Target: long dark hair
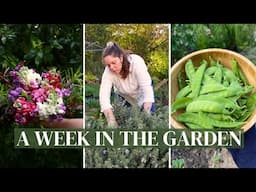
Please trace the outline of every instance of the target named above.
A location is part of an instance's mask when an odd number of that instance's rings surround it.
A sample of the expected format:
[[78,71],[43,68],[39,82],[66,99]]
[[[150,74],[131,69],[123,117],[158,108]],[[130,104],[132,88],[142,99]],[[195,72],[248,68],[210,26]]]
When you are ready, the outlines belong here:
[[127,57],[131,52],[129,52],[129,53],[125,51],[114,42],[111,41],[107,43],[107,45],[103,51],[102,58],[103,58],[109,55],[116,57],[122,58],[120,57],[123,56],[122,67],[121,71],[120,72],[121,77],[124,79],[128,76],[129,72],[130,64]]

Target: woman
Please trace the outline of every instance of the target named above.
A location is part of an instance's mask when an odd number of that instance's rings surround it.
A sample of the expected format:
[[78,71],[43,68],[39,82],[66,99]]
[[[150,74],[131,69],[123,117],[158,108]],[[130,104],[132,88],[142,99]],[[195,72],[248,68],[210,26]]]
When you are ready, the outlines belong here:
[[142,57],[138,55],[134,54],[128,54],[114,42],[108,42],[106,47],[103,52],[103,64],[105,65],[105,69],[102,77],[99,96],[101,109],[101,112],[103,112],[107,120],[109,126],[117,127],[118,125],[112,110],[110,99],[112,87],[114,87],[114,91],[122,98],[126,101],[126,106],[133,105],[137,105],[141,107],[145,111],[149,113],[154,111],[154,101],[155,103],[154,95],[151,78],[148,72],[147,67]]

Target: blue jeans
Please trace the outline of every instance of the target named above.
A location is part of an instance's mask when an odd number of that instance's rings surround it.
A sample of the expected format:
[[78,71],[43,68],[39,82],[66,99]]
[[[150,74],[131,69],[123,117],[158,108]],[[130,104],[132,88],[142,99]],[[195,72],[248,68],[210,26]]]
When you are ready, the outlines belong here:
[[235,162],[239,168],[256,168],[256,124],[248,130],[244,135],[244,147],[240,149],[229,149],[230,152]]

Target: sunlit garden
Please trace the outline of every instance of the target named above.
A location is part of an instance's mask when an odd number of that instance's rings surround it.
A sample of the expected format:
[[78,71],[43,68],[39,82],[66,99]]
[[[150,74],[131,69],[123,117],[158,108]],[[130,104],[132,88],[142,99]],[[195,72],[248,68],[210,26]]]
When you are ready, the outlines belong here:
[[[113,92],[111,98],[117,122],[120,126],[119,129],[132,129],[136,130],[143,129],[168,129],[169,122],[168,119],[169,82],[168,78],[169,74],[169,26],[165,24],[86,24],[85,27],[85,114],[86,128],[103,129],[107,129],[108,127],[105,117],[100,111],[99,98],[99,90],[101,81],[101,77],[104,70],[104,66],[102,62],[102,52],[108,41],[115,41],[123,48],[141,56],[145,61],[146,65],[154,83],[155,102],[156,106],[156,112],[148,116],[135,107],[128,110],[115,100]],[[168,149],[152,148],[125,148],[85,149],[85,167],[90,168],[168,168],[169,156]]]

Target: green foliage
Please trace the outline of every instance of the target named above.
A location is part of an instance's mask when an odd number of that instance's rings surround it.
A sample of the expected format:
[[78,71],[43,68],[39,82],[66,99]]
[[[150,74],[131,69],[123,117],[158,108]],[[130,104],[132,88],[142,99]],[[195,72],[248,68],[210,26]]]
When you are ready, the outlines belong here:
[[74,73],[74,68],[69,68],[64,71],[64,75],[61,75],[64,77],[64,81],[66,81],[67,83],[67,81],[71,84],[75,85],[79,85],[82,86],[83,84],[83,79],[82,66],[78,66],[80,67],[76,68],[76,70]]
[[[86,168],[168,168],[168,160],[169,156],[168,149],[164,149],[154,148],[146,147],[148,148],[112,148],[90,149],[85,149],[85,164]],[[115,102],[114,107],[114,111],[117,121],[121,128],[119,129],[128,129],[132,130],[145,129],[156,129],[156,130],[168,128],[168,111],[159,109],[155,114],[149,115],[145,113],[140,111],[140,109],[135,107],[131,108],[126,108],[121,105],[123,104],[119,102]],[[108,128],[105,121],[102,115],[100,118],[87,121],[87,128],[104,129]]]
[[176,160],[172,160],[172,163],[171,168],[184,168],[185,164],[185,163],[184,159],[174,159]]
[[103,71],[102,58],[102,53],[104,46],[105,48],[106,43],[110,37],[110,33],[107,29],[108,24],[86,24],[85,27],[85,64],[85,69],[86,73],[90,73],[94,74],[98,77],[100,77]]
[[153,77],[153,86],[154,90],[155,102],[156,108],[162,108],[163,106],[167,106],[169,103],[169,83],[168,78],[161,80],[155,77]]
[[19,61],[26,60],[30,67],[35,68],[35,67],[40,71],[44,70],[48,67],[54,66],[61,70],[69,67],[76,68],[82,65],[81,57],[82,51],[82,25],[78,24],[65,25],[57,24],[1,24],[0,27],[0,50],[1,54],[0,57],[1,69],[8,67],[12,67],[16,66]]
[[97,77],[91,73],[86,73],[85,76],[85,81],[88,82],[93,82],[97,81]]
[[254,47],[252,48],[248,48],[246,49],[242,52],[240,53],[246,57],[255,64],[256,64],[256,48]]
[[196,42],[195,35],[193,29],[193,25],[185,24],[173,24],[171,28],[171,55],[172,61],[171,63],[172,65],[178,60],[190,52],[196,50]]
[[173,64],[179,59],[183,57],[189,53],[193,51],[199,50],[207,48],[222,48],[229,49],[234,51],[241,52],[250,48],[255,47],[256,43],[255,34],[256,24],[173,24],[172,29],[172,64]]
[[[119,45],[125,49],[133,52],[142,56],[145,60],[146,64],[153,63],[156,65],[160,65],[160,67],[154,67],[158,69],[157,71],[156,69],[154,75],[161,77],[164,73],[166,77],[168,73],[164,71],[159,72],[159,70],[165,70],[165,67],[161,67],[166,65],[166,58],[168,58],[169,35],[168,30],[168,24],[111,24],[107,25],[97,24],[86,24],[85,31],[85,35],[86,41],[91,43],[91,45],[94,45],[94,49],[88,48],[86,51],[86,64],[85,69],[98,77],[100,77],[103,71],[102,59],[101,54],[103,49],[108,41],[112,40],[116,41]],[[151,55],[159,55],[158,57],[157,64],[155,61],[151,61]],[[161,54],[163,57],[163,62],[159,57]]]
[[66,70],[64,72],[62,76],[64,77],[63,80],[63,85],[65,85],[71,90],[71,94],[69,97],[65,98],[65,101],[64,101],[67,107],[66,113],[66,117],[75,118],[73,117],[82,118],[83,116],[83,75],[81,71],[81,66],[74,71],[73,68],[69,68]]
[[161,79],[168,78],[169,72],[168,74],[169,64],[169,58],[167,53],[163,51],[159,52],[152,52],[150,59],[151,59],[148,66],[149,66],[150,73],[154,76],[159,77]]
[[93,108],[97,108],[98,110],[99,106],[99,84],[86,84],[85,89],[85,97],[86,107]]

